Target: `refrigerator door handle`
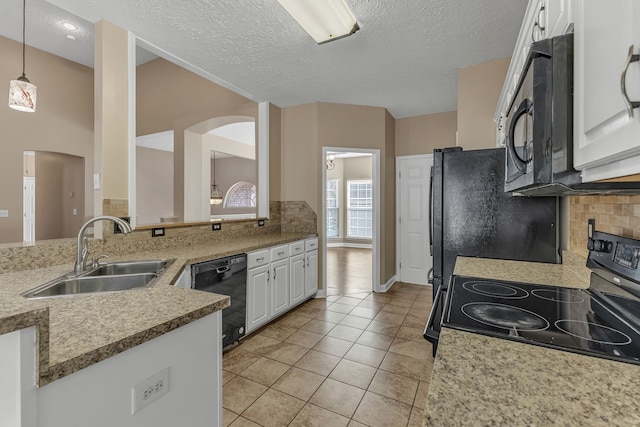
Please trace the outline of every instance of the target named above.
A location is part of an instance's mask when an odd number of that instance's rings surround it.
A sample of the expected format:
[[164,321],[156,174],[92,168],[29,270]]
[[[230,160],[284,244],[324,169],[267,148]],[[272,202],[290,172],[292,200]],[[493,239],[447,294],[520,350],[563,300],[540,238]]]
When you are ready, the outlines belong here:
[[429,210],[429,228],[430,226],[429,235],[429,241],[430,255],[433,256],[433,233],[434,229],[433,222],[433,186],[434,168],[435,167],[431,166],[430,174],[429,207],[428,212]]

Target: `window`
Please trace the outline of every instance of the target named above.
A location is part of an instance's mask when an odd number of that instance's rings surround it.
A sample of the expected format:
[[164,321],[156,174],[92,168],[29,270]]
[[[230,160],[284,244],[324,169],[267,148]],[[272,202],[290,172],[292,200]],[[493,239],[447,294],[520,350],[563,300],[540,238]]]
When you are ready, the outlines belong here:
[[230,187],[225,197],[223,207],[226,208],[245,208],[256,207],[256,187],[254,184],[247,182],[239,182]]
[[348,183],[348,192],[347,197],[348,201],[347,214],[347,220],[348,224],[347,231],[347,237],[362,238],[372,238],[372,182],[369,180],[350,180]]
[[339,206],[338,191],[339,179],[330,179],[327,181],[326,198],[327,235],[328,238],[335,238],[339,237]]

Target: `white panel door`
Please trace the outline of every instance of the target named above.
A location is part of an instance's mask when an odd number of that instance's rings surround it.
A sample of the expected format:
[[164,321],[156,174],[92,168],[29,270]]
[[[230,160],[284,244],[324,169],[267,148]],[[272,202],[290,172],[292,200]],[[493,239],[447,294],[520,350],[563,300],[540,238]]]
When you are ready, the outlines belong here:
[[410,156],[398,158],[398,237],[398,280],[406,283],[427,284],[427,275],[432,266],[432,258],[429,252],[429,212],[430,172],[433,161],[432,154],[422,156]]
[[35,242],[35,177],[24,177],[23,207],[23,238],[24,242]]

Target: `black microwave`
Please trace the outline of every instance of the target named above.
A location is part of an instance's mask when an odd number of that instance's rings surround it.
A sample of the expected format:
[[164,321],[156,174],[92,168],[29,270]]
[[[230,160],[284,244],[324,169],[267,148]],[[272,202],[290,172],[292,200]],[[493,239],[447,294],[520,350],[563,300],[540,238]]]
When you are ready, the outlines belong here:
[[507,125],[505,191],[524,193],[553,191],[556,186],[570,186],[581,182],[579,174],[573,167],[573,34],[567,34],[533,43],[506,117]]

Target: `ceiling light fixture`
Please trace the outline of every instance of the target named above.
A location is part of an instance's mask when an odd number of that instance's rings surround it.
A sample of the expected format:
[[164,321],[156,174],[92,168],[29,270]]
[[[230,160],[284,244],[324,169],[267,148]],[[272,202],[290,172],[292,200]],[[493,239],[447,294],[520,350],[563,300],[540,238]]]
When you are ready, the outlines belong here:
[[26,9],[26,0],[23,0],[23,15],[22,48],[22,75],[16,79],[10,81],[9,96],[8,104],[10,108],[20,111],[27,112],[35,112],[36,108],[37,87],[29,82],[25,74],[25,48],[26,50],[25,37]]
[[326,169],[328,170],[332,170],[335,168],[335,164],[334,162],[335,156],[333,155],[328,155],[327,158],[326,165]]
[[277,0],[287,11],[314,39],[318,44],[322,44],[331,41],[346,37],[356,32],[359,28],[357,21],[344,2],[344,0]]
[[215,175],[215,150],[213,153],[213,184],[211,185],[210,196],[210,205],[218,205],[223,202],[224,194],[220,187],[216,184]]
[[63,22],[62,25],[65,29],[72,31],[74,31],[78,29],[74,24],[67,22]]

